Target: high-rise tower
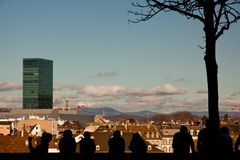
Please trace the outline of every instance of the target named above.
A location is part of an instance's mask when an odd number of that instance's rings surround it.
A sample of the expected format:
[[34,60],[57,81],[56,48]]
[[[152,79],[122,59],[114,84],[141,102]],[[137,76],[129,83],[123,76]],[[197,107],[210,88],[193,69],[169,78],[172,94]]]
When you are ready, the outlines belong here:
[[52,109],[53,105],[53,61],[39,58],[24,58],[23,61],[23,109]]

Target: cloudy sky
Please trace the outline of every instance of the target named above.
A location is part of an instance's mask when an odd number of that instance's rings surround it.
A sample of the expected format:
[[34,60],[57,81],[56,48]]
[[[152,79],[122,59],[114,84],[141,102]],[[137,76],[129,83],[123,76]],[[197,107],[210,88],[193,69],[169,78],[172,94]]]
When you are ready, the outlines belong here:
[[[54,107],[60,107],[64,105],[64,99],[70,99],[69,103],[73,107],[80,104],[84,104],[90,107],[110,106],[121,111],[130,111],[149,110],[166,113],[185,110],[190,111],[207,111],[207,91],[204,59],[204,50],[200,49],[204,44],[202,24],[173,13],[163,13],[146,22],[136,24],[128,23],[128,19],[135,19],[127,11],[136,9],[131,4],[131,0],[80,0],[0,0],[0,107],[22,107],[22,58],[46,58],[54,61]],[[240,65],[240,23],[231,25],[230,30],[224,33],[217,43],[217,59],[219,66],[219,72],[220,110],[227,111],[240,108],[240,75],[239,71]]]

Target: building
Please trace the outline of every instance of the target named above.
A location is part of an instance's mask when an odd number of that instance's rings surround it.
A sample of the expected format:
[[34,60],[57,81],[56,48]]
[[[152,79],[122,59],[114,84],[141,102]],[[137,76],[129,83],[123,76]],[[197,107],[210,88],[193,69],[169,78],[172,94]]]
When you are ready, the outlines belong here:
[[48,119],[32,116],[33,117],[29,117],[29,119],[22,120],[18,122],[17,121],[16,127],[17,131],[22,132],[27,131],[25,132],[30,133],[34,136],[41,136],[41,135],[44,131],[52,134],[58,136],[58,122],[56,120],[52,119]]
[[94,138],[96,146],[96,152],[108,152],[108,141],[112,136],[114,132],[114,131],[118,130],[122,133],[121,134],[125,141],[125,152],[130,152],[129,147],[130,143],[133,133],[138,132],[144,140],[146,143],[147,147],[147,151],[148,153],[153,152],[159,153],[163,151],[158,148],[160,148],[159,146],[161,141],[161,137],[159,132],[155,126],[155,125],[147,123],[139,124],[141,123],[132,123],[131,124],[129,120],[126,120],[126,121],[118,123],[112,124],[114,123],[102,124],[91,124],[85,128],[85,131],[88,131],[92,133],[92,137]]
[[163,129],[161,129],[162,135],[162,142],[160,146],[160,150],[161,148],[164,152],[168,153],[172,153],[173,151],[172,143],[173,141],[173,137],[175,133],[179,132],[179,128],[173,128],[169,129],[165,128]]
[[11,129],[12,123],[13,122],[7,122],[9,121],[2,122],[1,120],[0,125],[0,135],[5,135],[3,136],[10,135],[12,132],[12,127]]
[[51,60],[42,59],[38,58],[24,58],[23,61],[23,109],[52,109],[53,107],[53,61]]

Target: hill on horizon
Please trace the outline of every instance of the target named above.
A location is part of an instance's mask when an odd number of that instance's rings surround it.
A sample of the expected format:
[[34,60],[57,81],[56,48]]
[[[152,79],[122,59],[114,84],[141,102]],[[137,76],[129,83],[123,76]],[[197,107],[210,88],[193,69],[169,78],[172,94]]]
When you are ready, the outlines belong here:
[[[176,113],[180,113],[184,112],[191,113],[193,117],[194,116],[201,117],[205,115],[206,116],[208,116],[208,112],[206,111],[194,111],[190,112],[186,111],[177,112],[167,113],[160,113],[147,110],[132,112],[122,112],[110,107],[102,107],[98,108],[81,108],[81,112],[88,115],[97,115],[102,114],[106,116],[119,116],[123,115],[136,116],[147,118],[150,118],[156,115],[172,115]],[[231,117],[236,117],[240,116],[240,113],[238,112],[230,112],[220,111],[219,114],[220,117],[224,116],[226,113]]]

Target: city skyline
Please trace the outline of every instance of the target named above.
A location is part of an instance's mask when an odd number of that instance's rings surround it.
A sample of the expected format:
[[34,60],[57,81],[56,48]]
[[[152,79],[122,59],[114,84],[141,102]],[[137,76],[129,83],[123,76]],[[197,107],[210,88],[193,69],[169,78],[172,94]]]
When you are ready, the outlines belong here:
[[[175,13],[164,13],[160,14],[149,21],[136,24],[128,23],[128,19],[136,18],[127,12],[131,9],[135,9],[130,5],[132,1],[124,0],[120,1],[114,0],[108,0],[91,2],[85,1],[66,0],[52,1],[45,0],[39,1],[32,1],[28,0],[22,1],[0,1],[0,27],[1,41],[0,53],[1,64],[0,71],[1,76],[0,83],[0,107],[21,107],[22,93],[22,75],[21,67],[23,58],[44,58],[53,60],[54,66],[54,106],[63,106],[65,103],[64,99],[71,99],[70,105],[84,104],[95,107],[110,106],[121,111],[137,111],[146,109],[166,113],[185,110],[190,111],[207,111],[207,87],[205,65],[203,58],[205,51],[198,46],[204,46],[203,30],[201,24],[196,21],[189,20]],[[240,77],[238,72],[240,55],[240,36],[239,23],[231,25],[230,31],[226,31],[217,44],[217,60],[219,68],[219,99],[221,111],[232,111],[232,108],[240,110],[240,88],[238,84]]]

